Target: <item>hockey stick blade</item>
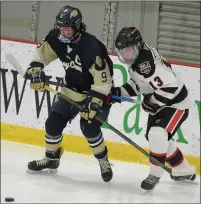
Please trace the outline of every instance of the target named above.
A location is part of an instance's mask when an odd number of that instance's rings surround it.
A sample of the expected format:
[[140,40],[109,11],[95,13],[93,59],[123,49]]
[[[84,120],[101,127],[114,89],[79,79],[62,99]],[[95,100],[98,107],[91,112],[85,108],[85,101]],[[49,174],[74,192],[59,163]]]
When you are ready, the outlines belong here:
[[[5,54],[5,56],[7,60],[15,69],[23,78],[25,76],[25,72],[21,66],[13,55],[8,53],[9,54]],[[65,84],[61,84],[56,82],[51,81],[47,81],[47,84],[49,84],[57,86],[63,87],[67,86]],[[29,79],[28,77],[27,79]]]
[[23,78],[25,74],[25,72],[16,59],[13,55],[8,53],[9,54],[5,54],[5,56],[7,60],[16,70]]
[[[5,54],[5,56],[7,60],[15,69],[23,78],[25,76],[25,72],[21,66],[13,55],[8,53],[9,54]],[[58,92],[52,88],[46,85],[45,84],[45,89],[50,92],[54,94],[57,94]],[[55,81],[53,85],[58,85],[58,82],[57,84]]]

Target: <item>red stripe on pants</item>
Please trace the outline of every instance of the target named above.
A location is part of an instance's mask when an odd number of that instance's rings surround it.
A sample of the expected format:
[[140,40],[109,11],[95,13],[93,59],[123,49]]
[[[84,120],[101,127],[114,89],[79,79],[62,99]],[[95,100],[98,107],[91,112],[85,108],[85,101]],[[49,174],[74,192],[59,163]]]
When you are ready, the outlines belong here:
[[176,127],[179,121],[184,113],[184,111],[182,110],[177,110],[173,117],[172,118],[170,122],[166,128],[167,132],[172,133]]

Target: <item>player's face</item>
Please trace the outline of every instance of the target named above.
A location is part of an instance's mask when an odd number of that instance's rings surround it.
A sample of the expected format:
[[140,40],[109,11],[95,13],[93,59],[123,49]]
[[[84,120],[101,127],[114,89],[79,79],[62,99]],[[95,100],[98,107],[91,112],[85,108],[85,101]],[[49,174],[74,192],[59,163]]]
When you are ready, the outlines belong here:
[[134,49],[136,48],[132,46],[124,48],[121,50],[117,50],[117,53],[120,60],[121,61],[124,63],[128,64],[132,64],[137,57],[138,55],[138,50]]
[[61,27],[60,30],[60,34],[65,37],[69,39],[71,39],[73,36],[75,31],[70,27]]

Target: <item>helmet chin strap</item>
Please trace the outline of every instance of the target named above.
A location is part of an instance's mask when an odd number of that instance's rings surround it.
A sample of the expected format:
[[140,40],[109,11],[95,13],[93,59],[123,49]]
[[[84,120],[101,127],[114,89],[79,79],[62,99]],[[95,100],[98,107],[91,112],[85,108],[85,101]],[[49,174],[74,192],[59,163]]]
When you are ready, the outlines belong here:
[[75,43],[79,41],[81,34],[82,33],[77,32],[76,34],[69,39],[70,38],[67,38],[64,36],[60,34],[58,37],[59,40],[64,43]]
[[60,34],[58,37],[59,40],[64,43],[71,43],[72,39],[69,39]]

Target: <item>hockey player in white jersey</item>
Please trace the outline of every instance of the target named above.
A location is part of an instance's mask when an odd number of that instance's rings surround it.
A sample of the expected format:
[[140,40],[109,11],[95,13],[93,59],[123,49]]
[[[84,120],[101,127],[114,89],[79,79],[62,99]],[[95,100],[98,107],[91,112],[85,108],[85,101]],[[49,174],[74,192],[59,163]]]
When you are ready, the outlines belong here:
[[[195,167],[190,165],[172,139],[177,130],[186,119],[187,119],[191,105],[191,101],[189,99],[187,88],[180,79],[173,71],[170,64],[158,53],[156,49],[150,46],[144,42],[138,29],[134,27],[125,27],[119,32],[115,41],[116,49],[120,61],[129,65],[130,80],[125,84],[120,87],[116,87],[112,89],[112,94],[119,96],[136,96],[139,94],[143,94],[142,108],[149,113],[146,135],[146,139],[149,141],[150,155],[162,163],[168,162],[171,167],[174,168],[186,169],[188,175],[175,177],[171,176],[172,180],[194,180],[196,176],[195,171]],[[164,170],[152,161],[150,161],[150,173],[146,179],[142,181],[141,188],[148,190],[153,189],[160,179]]]

